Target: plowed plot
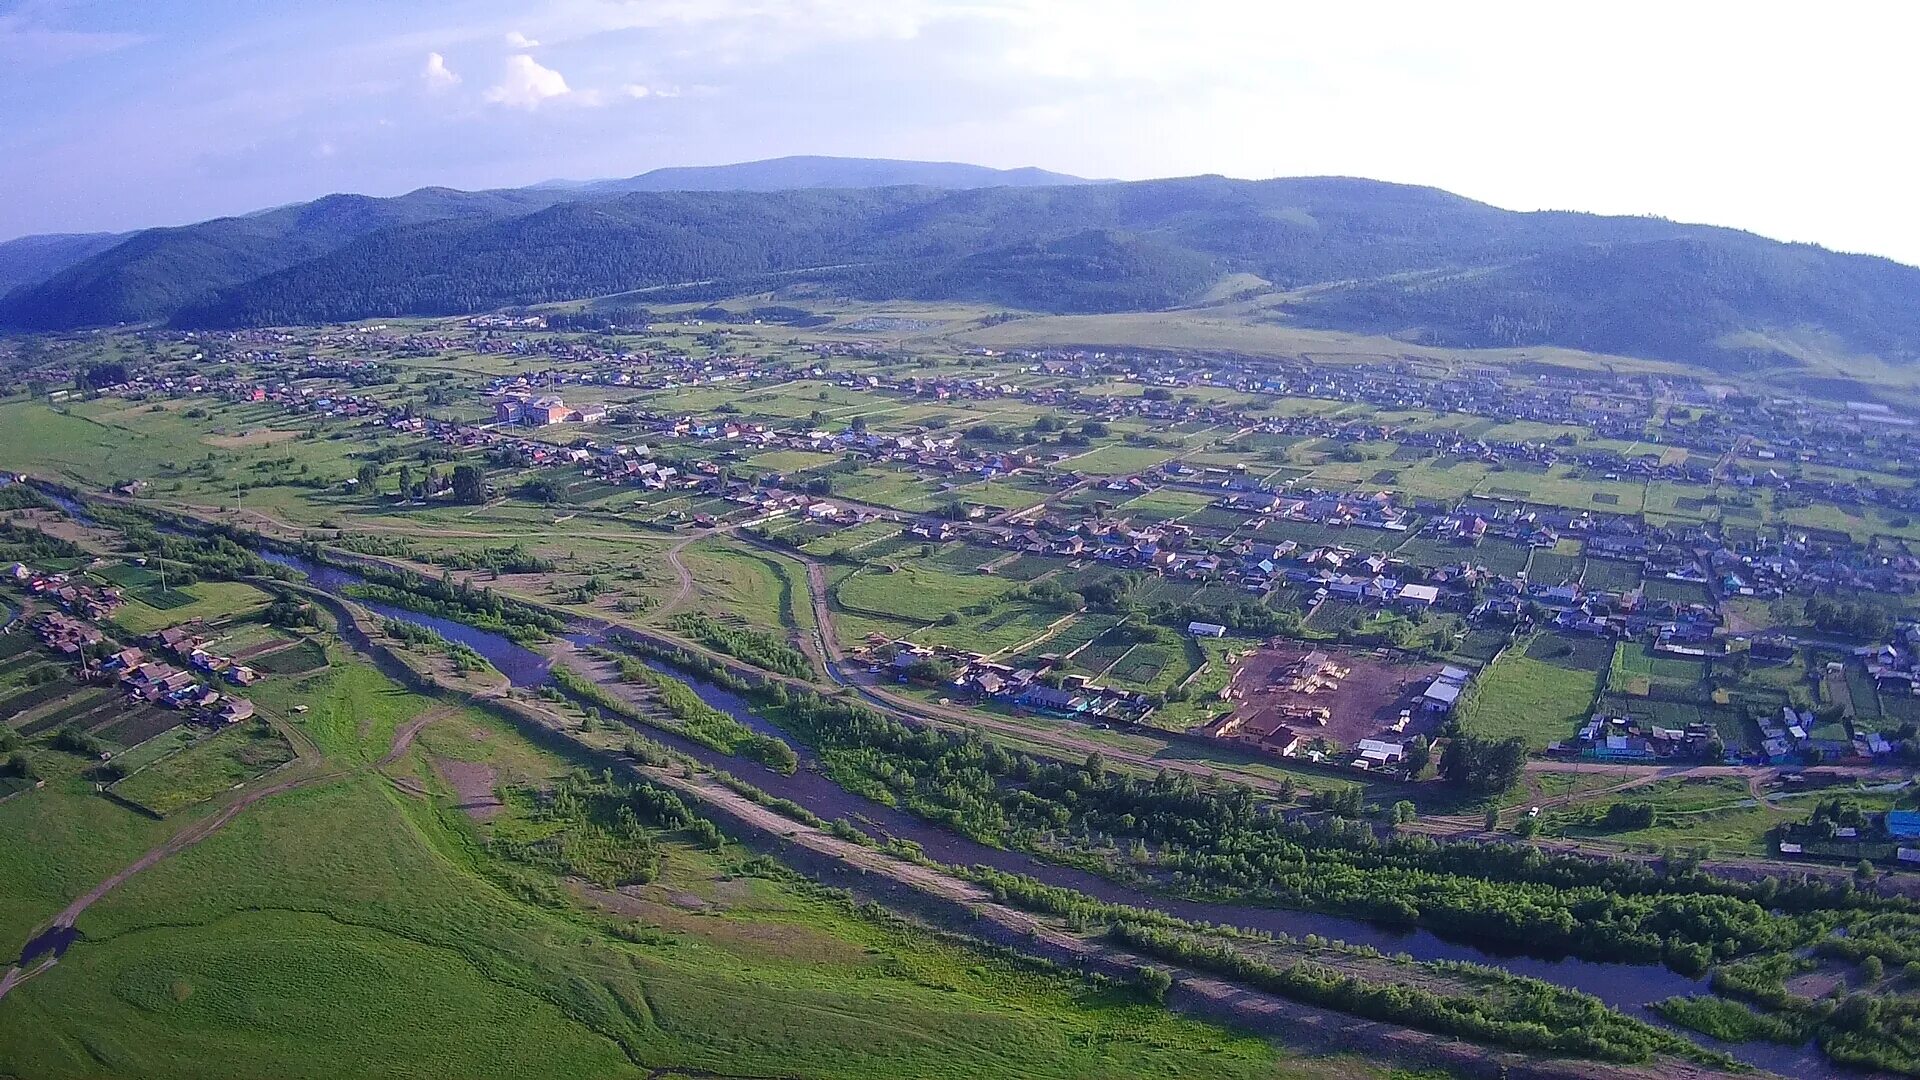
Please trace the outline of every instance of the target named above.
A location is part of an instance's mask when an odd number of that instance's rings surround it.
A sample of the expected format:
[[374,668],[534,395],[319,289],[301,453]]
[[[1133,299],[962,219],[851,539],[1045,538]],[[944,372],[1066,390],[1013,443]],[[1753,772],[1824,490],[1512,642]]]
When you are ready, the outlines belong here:
[[[1308,719],[1287,724],[1303,736],[1324,736],[1342,744],[1385,734],[1403,709],[1411,709],[1413,718],[1401,738],[1432,731],[1438,718],[1421,710],[1420,696],[1443,665],[1435,663],[1398,661],[1370,652],[1311,645],[1280,639],[1248,655],[1235,669],[1228,688],[1238,704],[1236,714],[1250,719],[1265,713],[1282,714],[1292,709],[1326,709],[1330,715],[1324,727]],[[1296,677],[1304,668],[1321,670],[1322,676],[1304,683]],[[1325,660],[1309,662],[1316,654]]]
[[101,740],[123,747],[130,748],[178,725],[186,719],[186,715],[178,711],[149,706],[119,715],[110,722],[95,728],[92,733]]

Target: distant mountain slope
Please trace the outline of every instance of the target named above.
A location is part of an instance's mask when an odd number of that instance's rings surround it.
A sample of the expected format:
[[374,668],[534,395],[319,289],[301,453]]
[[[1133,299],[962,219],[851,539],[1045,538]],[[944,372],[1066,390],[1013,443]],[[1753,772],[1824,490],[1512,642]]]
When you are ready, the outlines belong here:
[[815,156],[793,156],[729,165],[661,168],[629,178],[591,181],[569,186],[572,191],[599,194],[651,191],[774,191],[832,188],[864,188],[894,186],[923,186],[954,189],[1003,186],[1024,187],[1089,183],[1081,178],[1030,167],[1003,170],[963,163]]
[[1833,332],[1854,349],[1894,359],[1920,358],[1920,270],[1881,258],[1837,254],[1814,246],[1784,244],[1745,234],[1716,231],[1709,234],[1559,248],[1486,269],[1437,275],[1421,280],[1354,285],[1321,292],[1290,310],[1310,325],[1398,334],[1431,344],[1458,347],[1505,347],[1544,342],[1599,352],[1694,359],[1712,355],[1717,338],[1739,330],[1814,327]]
[[[650,288],[666,299],[710,297],[808,282],[860,298],[962,299],[1054,313],[1152,310],[1195,300],[1226,273],[1254,274],[1284,289],[1315,287],[1274,311],[1282,319],[1465,347],[1548,344],[1717,364],[1742,357],[1721,343],[1779,331],[1806,331],[1894,362],[1920,360],[1920,270],[1891,262],[1657,219],[1507,211],[1434,189],[1335,177],[1248,181],[1200,177],[1128,183],[974,187],[899,186],[603,193],[549,190],[467,194],[429,190],[386,201],[343,196],[255,216],[143,233],[0,301],[0,325],[55,328],[132,319],[168,319],[181,326],[238,326],[474,311]],[[799,173],[759,172],[755,162],[746,175],[789,184]]]
[[0,243],[0,295],[20,286],[41,282],[64,269],[112,246],[123,238],[123,234],[88,233],[84,234],[48,234],[27,236]]
[[0,299],[0,323],[26,329],[52,329],[161,319],[212,290],[247,281],[324,254],[353,238],[384,229],[431,220],[496,217],[530,212],[565,197],[563,193],[522,191],[466,192],[428,187],[393,199],[343,194],[245,216],[217,219],[188,226],[145,230]]
[[1249,182],[1202,177],[1138,183],[948,191],[921,187],[773,192],[639,193],[567,202],[515,219],[436,224],[374,233],[325,256],[221,291],[178,312],[181,324],[225,325],[466,311],[692,282],[740,282],[770,273],[800,273],[861,296],[970,299],[1039,310],[1090,312],[1162,307],[1191,298],[1222,272],[1247,269],[1284,286],[1362,279],[1440,266],[1515,258],[1589,237],[1644,239],[1688,234],[1689,228],[1652,220],[1513,214],[1437,190],[1333,178]]

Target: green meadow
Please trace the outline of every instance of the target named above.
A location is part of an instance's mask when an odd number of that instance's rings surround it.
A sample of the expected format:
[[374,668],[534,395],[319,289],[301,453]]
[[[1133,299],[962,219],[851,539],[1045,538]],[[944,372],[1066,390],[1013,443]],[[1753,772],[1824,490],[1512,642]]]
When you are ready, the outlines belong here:
[[[710,851],[672,832],[657,834],[662,871],[651,883],[602,894],[502,856],[489,839],[540,828],[519,796],[488,824],[466,818],[440,774],[449,761],[487,769],[506,793],[536,790],[568,767],[487,715],[446,709],[388,772],[409,780],[405,788],[366,766],[386,750],[396,724],[433,707],[357,663],[341,663],[288,692],[314,707],[298,721],[339,777],[261,801],[208,840],[144,871],[86,911],[78,923],[84,936],[59,963],[0,1002],[0,1074],[55,1078],[105,1075],[527,1077],[702,1072],[738,1076],[930,1077],[1305,1076],[1265,1042],[1176,1017],[1133,996],[941,940],[763,866],[732,846]],[[46,830],[43,844],[0,846],[6,933],[12,939],[170,829],[68,785],[0,805],[0,824]]]

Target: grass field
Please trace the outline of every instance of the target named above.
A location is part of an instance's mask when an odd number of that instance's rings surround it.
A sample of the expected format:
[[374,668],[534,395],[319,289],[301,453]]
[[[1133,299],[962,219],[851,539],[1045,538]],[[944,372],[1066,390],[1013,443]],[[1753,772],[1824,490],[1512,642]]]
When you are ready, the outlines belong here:
[[743,549],[718,538],[696,541],[681,552],[681,559],[691,572],[697,592],[690,603],[675,609],[733,613],[758,627],[773,630],[800,625],[811,625],[810,607],[806,602],[805,582],[794,563],[754,549]]
[[1468,733],[1491,738],[1522,737],[1533,750],[1545,749],[1550,743],[1570,738],[1590,714],[1605,663],[1604,650],[1588,647],[1593,644],[1541,633],[1524,647],[1514,646],[1481,673],[1474,684],[1472,700],[1462,707],[1462,725]]
[[[1581,805],[1581,810],[1550,813],[1544,824],[1549,831],[1577,837],[1599,837],[1627,844],[1709,850],[1721,854],[1769,855],[1768,832],[1781,823],[1805,819],[1808,803],[1783,802],[1776,806],[1756,803],[1743,780],[1736,778],[1660,780],[1614,798]],[[1600,815],[1614,802],[1648,803],[1655,808],[1655,821],[1649,828],[1620,831],[1603,830],[1587,823],[1589,814]]]
[[839,587],[836,594],[838,601],[850,609],[915,622],[934,622],[969,605],[996,598],[1013,586],[1012,582],[991,575],[953,573],[909,559],[894,572],[865,572],[851,577]]
[[263,654],[249,661],[249,665],[267,674],[301,674],[325,665],[327,661],[324,647],[315,641],[303,640],[287,647]]
[[[161,822],[95,795],[91,783],[76,775],[78,763],[61,755],[43,754],[36,758],[43,772],[61,766],[43,788],[0,803],[0,834],[14,839],[0,845],[0,956],[14,957],[33,929],[101,879],[131,862],[169,832],[177,822]],[[8,1026],[12,996],[0,1010],[0,1030]],[[0,1036],[0,1057],[8,1040]]]
[[143,590],[130,593],[128,602],[113,615],[113,622],[128,632],[137,634],[148,633],[191,620],[215,621],[249,615],[264,607],[270,599],[256,587],[242,582],[205,581],[169,592],[186,597],[185,603],[170,602],[167,607],[157,607],[144,601],[148,596]]
[[235,725],[176,754],[165,757],[113,785],[114,793],[163,817],[210,798],[293,759],[293,751],[284,738],[263,722]]
[[[1174,1017],[1124,991],[1104,990],[936,940],[914,928],[861,915],[845,902],[804,885],[743,872],[738,851],[708,852],[663,834],[661,877],[619,895],[570,892],[544,872],[488,853],[485,834],[517,835],[532,825],[517,800],[489,826],[468,821],[433,777],[428,755],[452,750],[512,781],[539,784],[565,767],[480,714],[456,713],[435,725],[397,766],[443,793],[422,801],[368,771],[266,800],[210,839],[138,875],[84,914],[85,938],[53,969],[17,989],[0,1009],[0,1074],[56,1078],[102,1075],[500,1077],[673,1075],[891,1077],[1306,1076],[1264,1042]],[[162,830],[98,799],[46,807],[77,818],[54,839],[100,854],[57,875],[38,862],[0,884],[11,896],[25,878],[50,895],[74,893]],[[315,697],[389,702],[383,713],[417,715],[424,705],[357,665],[341,665],[310,689]],[[368,761],[391,738],[386,723],[348,724],[322,723],[340,762]],[[10,906],[1,918],[18,936],[35,916]],[[13,802],[0,807],[6,825],[32,823]],[[20,867],[18,845],[4,845],[0,868]],[[125,835],[117,849],[93,832]]]

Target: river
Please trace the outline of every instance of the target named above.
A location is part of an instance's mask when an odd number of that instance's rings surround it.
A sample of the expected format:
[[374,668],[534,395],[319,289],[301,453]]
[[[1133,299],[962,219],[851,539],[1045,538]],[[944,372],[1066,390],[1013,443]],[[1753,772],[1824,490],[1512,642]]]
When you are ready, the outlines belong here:
[[[1303,937],[1311,934],[1425,960],[1456,960],[1484,964],[1585,992],[1628,1014],[1667,1026],[1644,1007],[1672,995],[1705,992],[1706,984],[1659,966],[1605,963],[1507,954],[1419,929],[1405,930],[1341,916],[1244,904],[1208,903],[1163,895],[1015,851],[992,847],[844,789],[821,773],[817,757],[729,691],[658,663],[652,665],[688,684],[703,700],[758,732],[781,738],[795,748],[801,767],[788,777],[657,729],[643,729],[646,735],[710,766],[735,773],[773,795],[793,801],[824,819],[845,818],[881,835],[916,842],[933,860],[954,865],[986,865],[1114,903],[1158,910],[1183,919]],[[547,683],[551,661],[505,637],[452,620],[358,599],[354,602],[385,617],[424,626],[479,653],[516,686],[530,689]],[[1680,1032],[1753,1066],[1791,1077],[1839,1077],[1847,1075],[1812,1047],[1785,1047],[1761,1042],[1728,1046]],[[266,560],[303,572],[314,586],[336,595],[365,580],[355,573],[280,552],[261,551]],[[604,640],[605,629],[593,628],[569,636],[576,645],[591,645]]]

